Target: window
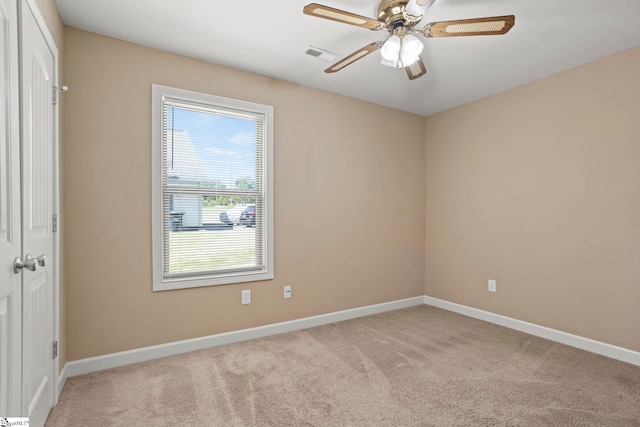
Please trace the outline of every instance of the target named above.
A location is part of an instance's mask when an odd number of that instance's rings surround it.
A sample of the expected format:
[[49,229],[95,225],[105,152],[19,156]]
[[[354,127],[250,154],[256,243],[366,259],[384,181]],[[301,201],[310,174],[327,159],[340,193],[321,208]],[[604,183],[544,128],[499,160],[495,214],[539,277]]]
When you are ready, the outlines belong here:
[[152,167],[153,287],[154,291],[273,279],[272,151],[273,107],[161,86],[152,85]]

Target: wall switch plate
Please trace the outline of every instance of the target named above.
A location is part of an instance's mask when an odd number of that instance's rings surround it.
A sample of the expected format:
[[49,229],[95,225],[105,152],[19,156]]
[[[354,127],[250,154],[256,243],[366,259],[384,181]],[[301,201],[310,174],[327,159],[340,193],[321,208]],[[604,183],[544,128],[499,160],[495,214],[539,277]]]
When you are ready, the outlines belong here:
[[496,284],[496,280],[490,280],[492,279],[488,280],[488,291],[491,292],[497,292]]
[[287,285],[289,286],[284,286],[284,298],[291,298],[291,286]]
[[251,290],[242,290],[242,304],[250,304],[251,302]]

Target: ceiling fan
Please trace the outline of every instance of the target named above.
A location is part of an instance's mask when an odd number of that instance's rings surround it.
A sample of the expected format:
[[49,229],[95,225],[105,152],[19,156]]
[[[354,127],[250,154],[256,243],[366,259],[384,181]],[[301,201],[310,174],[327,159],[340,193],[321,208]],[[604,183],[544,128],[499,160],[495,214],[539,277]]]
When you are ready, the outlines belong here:
[[325,70],[326,73],[334,73],[380,49],[383,65],[405,69],[410,80],[414,80],[426,74],[426,68],[420,56],[423,48],[422,42],[411,33],[420,34],[427,38],[438,37],[472,36],[485,35],[499,35],[507,33],[515,24],[515,16],[511,15],[438,22],[429,23],[421,29],[415,29],[435,0],[381,0],[377,6],[378,19],[377,20],[315,3],[308,4],[302,11],[308,15],[344,23],[376,31],[385,30],[390,34],[385,41],[376,41],[365,46],[342,59]]

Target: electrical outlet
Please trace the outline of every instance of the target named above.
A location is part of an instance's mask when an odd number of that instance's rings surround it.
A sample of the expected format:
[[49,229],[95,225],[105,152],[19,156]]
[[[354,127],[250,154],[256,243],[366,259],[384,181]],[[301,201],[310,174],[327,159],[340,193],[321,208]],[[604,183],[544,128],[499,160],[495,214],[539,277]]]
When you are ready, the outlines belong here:
[[492,279],[488,280],[488,291],[491,292],[497,292],[496,284],[496,280],[490,280]]
[[242,290],[242,304],[250,304],[251,302],[251,290]]
[[291,298],[291,286],[287,285],[289,286],[284,286],[284,298]]

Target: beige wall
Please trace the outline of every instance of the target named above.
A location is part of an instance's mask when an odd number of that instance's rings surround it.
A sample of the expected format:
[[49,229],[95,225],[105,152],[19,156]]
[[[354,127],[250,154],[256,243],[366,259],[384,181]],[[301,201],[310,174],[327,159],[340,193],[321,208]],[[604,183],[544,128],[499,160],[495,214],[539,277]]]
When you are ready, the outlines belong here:
[[[66,83],[70,88],[65,101],[65,200],[68,360],[73,360],[356,307],[422,295],[424,291],[424,118],[352,99],[135,45],[72,28],[66,28],[65,50]],[[177,291],[151,292],[151,159],[151,87],[154,83],[272,105],[275,109],[275,280]],[[253,303],[244,307],[240,303],[240,289],[252,289]],[[282,299],[282,286],[293,285],[293,298]]]
[[[428,118],[426,119],[426,294],[635,350],[640,351],[640,162],[640,47]],[[498,291],[494,294],[487,293],[487,279],[496,279]]]
[[[64,26],[55,4],[54,0],[36,0],[36,4],[46,23],[58,50],[58,82],[61,86],[65,84],[64,67]],[[60,280],[59,285],[60,297],[58,310],[59,312],[59,364],[61,370],[66,362],[66,346],[65,325],[66,321],[65,312],[65,282],[64,259],[64,239],[60,239],[61,253],[59,254],[60,262]],[[63,114],[64,108],[64,95],[60,100],[58,109],[60,118],[59,139],[60,161],[59,166],[61,186],[60,190],[60,207],[61,219],[64,219],[64,168],[63,164],[64,140]],[[64,226],[61,224],[60,232],[64,230]]]

